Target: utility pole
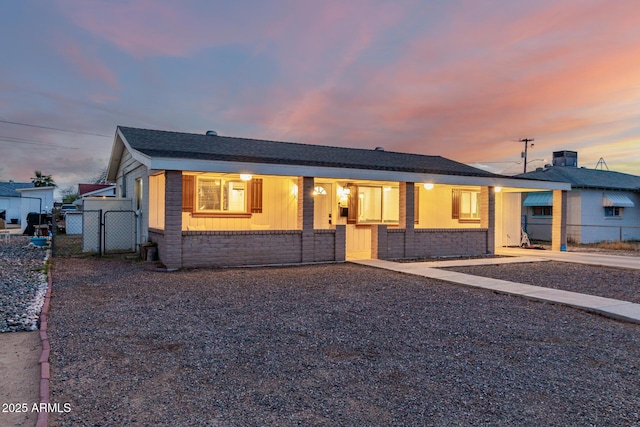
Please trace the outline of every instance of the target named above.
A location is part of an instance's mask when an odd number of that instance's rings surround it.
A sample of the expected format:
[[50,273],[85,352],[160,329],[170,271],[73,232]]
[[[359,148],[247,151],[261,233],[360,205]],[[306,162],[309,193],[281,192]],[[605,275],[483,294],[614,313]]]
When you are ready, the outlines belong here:
[[[525,146],[524,150],[525,151],[521,152],[521,157],[525,160],[523,161],[524,165],[524,173],[528,172],[527,171],[527,155],[529,144],[529,142],[532,142],[534,141],[534,138],[524,138],[519,140],[519,142],[524,142]],[[532,148],[535,144],[531,143],[530,145]]]

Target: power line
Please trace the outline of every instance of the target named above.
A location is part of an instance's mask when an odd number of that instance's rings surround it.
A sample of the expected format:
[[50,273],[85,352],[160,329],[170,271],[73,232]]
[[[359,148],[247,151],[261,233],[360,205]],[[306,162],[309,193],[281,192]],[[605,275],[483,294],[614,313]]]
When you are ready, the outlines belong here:
[[4,123],[22,126],[29,127],[58,131],[72,133],[88,135],[95,136],[106,137],[111,138],[111,135],[107,135],[88,132],[78,131],[66,129],[43,126],[23,123],[11,121],[4,120],[0,120],[0,123]]
[[77,147],[70,147],[53,144],[49,144],[47,143],[19,138],[11,137],[0,136],[0,141],[10,142],[14,143],[25,144],[36,145],[54,148],[77,149]]

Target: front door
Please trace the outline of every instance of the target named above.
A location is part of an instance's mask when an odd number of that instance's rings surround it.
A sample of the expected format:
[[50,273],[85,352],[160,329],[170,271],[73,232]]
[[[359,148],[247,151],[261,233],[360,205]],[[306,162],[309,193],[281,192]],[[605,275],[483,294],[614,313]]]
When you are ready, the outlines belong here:
[[332,212],[332,184],[328,183],[316,183],[314,187],[314,229],[329,229],[333,223]]

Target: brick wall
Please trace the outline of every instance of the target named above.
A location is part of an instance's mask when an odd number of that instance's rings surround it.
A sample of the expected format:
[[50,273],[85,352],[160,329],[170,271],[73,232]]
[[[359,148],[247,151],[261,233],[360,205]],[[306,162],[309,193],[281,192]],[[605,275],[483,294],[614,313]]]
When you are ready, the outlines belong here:
[[[302,230],[262,231],[183,231],[181,248],[182,258],[181,267],[185,268],[194,267],[218,267],[277,264],[292,264],[304,262],[343,262],[345,258],[346,227],[342,225],[330,230],[314,230],[312,236],[312,252],[309,261],[304,261],[302,257],[302,242],[303,234]],[[167,253],[170,257],[174,251],[170,250],[164,231],[160,230],[150,229],[149,234],[152,241],[158,244],[158,253],[161,261],[166,264]]]
[[[487,229],[408,229],[389,229],[385,226],[377,226],[372,229],[372,247],[376,249],[372,252],[372,256],[381,259],[391,259],[449,256],[476,256],[491,253],[487,251]],[[413,240],[412,244],[407,244],[407,240]]]

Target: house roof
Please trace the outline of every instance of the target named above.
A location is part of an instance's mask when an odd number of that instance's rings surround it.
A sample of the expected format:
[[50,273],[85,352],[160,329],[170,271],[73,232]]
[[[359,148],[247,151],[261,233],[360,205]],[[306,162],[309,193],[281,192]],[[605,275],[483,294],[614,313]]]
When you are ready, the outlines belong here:
[[33,188],[35,184],[31,183],[25,183],[9,181],[7,182],[0,182],[0,197],[21,197],[20,193],[16,190],[20,189],[29,188]]
[[563,166],[555,166],[540,170],[534,171],[518,175],[516,177],[529,179],[551,181],[561,181],[571,183],[572,188],[585,188],[619,190],[634,191],[640,191],[640,176],[605,170],[569,167]]
[[212,135],[184,133],[123,127],[118,128],[132,148],[150,157],[227,161],[253,163],[366,169],[486,177],[498,177],[498,175],[438,156],[432,156],[368,149],[359,149],[262,140]]

